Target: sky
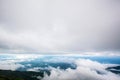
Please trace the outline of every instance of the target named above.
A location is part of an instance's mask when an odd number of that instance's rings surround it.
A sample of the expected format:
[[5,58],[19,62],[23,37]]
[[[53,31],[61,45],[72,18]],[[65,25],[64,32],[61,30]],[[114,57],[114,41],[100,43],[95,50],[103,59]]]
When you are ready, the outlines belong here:
[[46,53],[50,54],[55,53],[65,53],[63,54],[69,53],[73,53],[84,54],[85,52],[89,53],[93,52],[92,55],[99,53],[103,55],[108,54],[110,54],[115,55],[115,54],[119,55],[120,47],[120,36],[119,38],[120,30],[120,1],[118,0],[0,0],[0,53],[9,53],[13,52],[17,53],[24,52],[31,52]]

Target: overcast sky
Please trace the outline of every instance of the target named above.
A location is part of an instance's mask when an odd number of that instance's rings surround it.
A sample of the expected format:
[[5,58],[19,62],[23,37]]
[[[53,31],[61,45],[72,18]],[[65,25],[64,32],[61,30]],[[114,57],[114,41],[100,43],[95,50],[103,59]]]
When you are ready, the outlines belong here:
[[61,53],[64,52],[75,52],[73,53],[80,52],[98,51],[103,52],[119,52],[120,50],[120,1],[118,0],[0,0],[0,48],[1,52],[4,51],[29,51],[48,52],[46,53],[55,52]]

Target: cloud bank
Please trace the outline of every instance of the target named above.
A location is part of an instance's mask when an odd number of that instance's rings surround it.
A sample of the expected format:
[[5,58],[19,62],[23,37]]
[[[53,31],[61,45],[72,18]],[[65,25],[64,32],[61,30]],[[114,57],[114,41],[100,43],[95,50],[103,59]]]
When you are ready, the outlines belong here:
[[18,60],[20,61],[12,59],[6,60],[2,60],[0,59],[1,60],[0,63],[0,69],[3,70],[10,70],[14,71],[18,69],[19,68],[24,68],[25,66],[21,64],[17,63],[22,61]]
[[[20,68],[24,70],[25,71],[29,71],[38,72],[42,70],[48,70],[50,71],[50,75],[44,74],[44,78],[43,76],[42,80],[118,80],[120,79],[120,75],[118,73],[118,75],[106,70],[106,68],[114,66],[118,66],[119,64],[102,63],[95,61],[89,60],[91,59],[74,58],[70,56],[63,56],[65,57],[61,56],[57,57],[56,56],[52,56],[52,58],[46,57],[48,58],[44,58],[44,57],[40,55],[39,57],[34,55],[24,54],[20,55],[16,54],[18,55],[12,54],[14,55],[8,54],[5,55],[1,55],[0,58],[0,69],[5,70],[18,70]],[[76,66],[76,68],[72,69],[70,66],[70,65],[65,69],[60,68],[60,66],[57,67],[59,68],[51,67],[53,66],[48,63],[56,63],[55,65],[59,64],[60,62],[69,63],[75,64],[72,66]],[[50,65],[47,67],[40,67],[40,65],[39,64],[43,61],[44,63],[43,65],[47,63]],[[37,66],[32,66],[32,65],[37,62],[31,62],[29,61],[34,60],[38,61]],[[41,78],[42,77],[37,75],[36,77],[41,79]],[[19,62],[24,62],[27,64],[23,64]],[[38,60],[38,58],[41,58],[42,60]],[[64,66],[64,65],[65,64],[61,65]],[[8,55],[8,58],[7,56]],[[28,55],[30,56],[27,56]],[[10,57],[11,56],[13,57]],[[29,63],[26,63],[27,62]]]
[[31,66],[31,64],[27,64],[26,66],[20,63],[21,62],[23,62],[28,61],[28,62],[33,60],[39,57],[39,58],[43,57],[41,55],[35,56],[37,55],[32,54],[34,55],[31,54],[31,55],[26,54],[22,55],[18,54],[20,55],[16,54],[17,55],[13,54],[0,54],[0,69],[5,70],[13,70],[14,71],[20,68],[25,68],[27,66]]
[[58,69],[54,68],[53,69],[52,67],[51,72],[50,76],[49,76],[45,74],[45,77],[41,80],[119,80],[120,76],[112,73],[104,69],[109,66],[107,66],[107,65],[99,63],[99,62],[89,60],[81,59],[80,60],[76,60],[75,65],[76,63],[77,67],[76,69],[72,69],[68,68],[68,69],[64,70],[57,68]]

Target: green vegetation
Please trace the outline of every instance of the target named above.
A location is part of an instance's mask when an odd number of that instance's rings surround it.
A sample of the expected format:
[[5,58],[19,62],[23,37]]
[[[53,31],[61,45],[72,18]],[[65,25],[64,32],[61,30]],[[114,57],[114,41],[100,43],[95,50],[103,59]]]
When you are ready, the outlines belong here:
[[49,71],[45,71],[35,72],[28,71],[30,72],[24,71],[16,71],[4,70],[0,70],[0,80],[41,80],[36,78],[38,77],[37,76],[43,77],[44,76],[44,72],[45,72],[49,75],[50,74]]

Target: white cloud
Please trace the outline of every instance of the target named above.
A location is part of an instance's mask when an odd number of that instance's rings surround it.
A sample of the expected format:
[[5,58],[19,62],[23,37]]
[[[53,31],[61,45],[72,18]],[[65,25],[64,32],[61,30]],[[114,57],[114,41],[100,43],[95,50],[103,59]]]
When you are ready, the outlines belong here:
[[[65,57],[60,56],[58,57],[52,56],[54,57],[50,59],[50,61],[49,60],[48,58],[48,61],[50,62],[55,62],[55,63],[60,62],[71,63],[71,62],[75,64],[76,65],[77,65],[76,69],[67,68],[66,70],[62,70],[64,69],[50,67],[50,64],[49,67],[43,67],[45,68],[38,67],[40,66],[34,67],[32,69],[31,65],[31,64],[26,65],[26,66],[30,66],[31,68],[28,68],[27,71],[32,71],[39,72],[39,69],[44,69],[42,70],[46,69],[50,70],[51,73],[49,77],[46,73],[42,80],[119,80],[120,76],[120,75],[117,75],[109,71],[105,70],[107,67],[116,66],[116,64],[104,64],[94,61],[92,61],[88,59],[76,59],[65,56]],[[32,58],[32,59],[33,61],[33,58],[35,59],[37,58],[33,56],[34,57],[31,56],[27,56],[28,54],[24,55],[25,54],[21,54],[21,56],[14,58],[9,58],[9,57],[4,59],[4,62],[2,59],[0,62],[0,69],[7,70],[15,70],[19,68],[25,68],[25,66],[21,64],[17,63],[20,62],[27,61]],[[22,55],[23,55],[28,57],[23,57]],[[11,54],[7,54],[5,55],[9,55]],[[12,54],[15,56],[17,55]],[[46,59],[47,59],[47,58],[43,58]],[[3,55],[2,53],[1,55]],[[41,56],[40,57],[41,59]]]
[[53,68],[52,68],[50,76],[46,75],[45,76],[42,80],[119,80],[120,76],[112,73],[104,69],[107,67],[109,67],[105,65],[94,61],[81,59],[80,60],[76,60],[77,68],[75,69],[71,69],[69,68],[65,70],[62,70],[58,68],[57,69]]
[[36,67],[32,68],[26,70],[28,71],[38,72],[40,71],[38,70],[42,68]]
[[21,64],[13,62],[9,60],[5,60],[7,61],[0,61],[0,69],[5,70],[13,70],[14,71],[18,69],[19,68],[24,68],[25,66]]
[[[39,57],[40,59],[42,56],[43,55],[38,55],[30,54],[32,55],[26,54],[18,54],[20,55],[16,54],[0,54],[0,58],[1,56],[0,61],[0,69],[5,70],[17,70],[19,68],[25,68],[25,65],[20,64],[20,62],[29,61],[33,60]],[[31,66],[31,64],[27,64],[26,66]],[[4,58],[4,56],[5,56],[5,57]]]

